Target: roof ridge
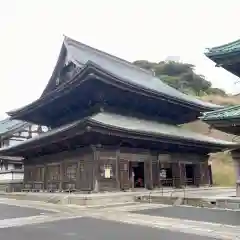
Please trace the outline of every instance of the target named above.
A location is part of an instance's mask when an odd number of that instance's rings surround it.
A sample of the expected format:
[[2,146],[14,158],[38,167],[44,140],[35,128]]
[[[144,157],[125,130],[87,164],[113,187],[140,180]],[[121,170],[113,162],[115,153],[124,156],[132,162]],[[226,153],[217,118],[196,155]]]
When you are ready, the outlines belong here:
[[76,44],[78,47],[87,49],[94,52],[95,53],[101,55],[103,55],[109,58],[118,62],[119,63],[127,66],[142,72],[149,75],[153,76],[153,75],[152,71],[149,71],[145,69],[141,68],[126,60],[115,56],[104,51],[97,49],[86,44],[82,43],[67,36],[63,36],[65,37],[64,42],[67,41],[69,41]]

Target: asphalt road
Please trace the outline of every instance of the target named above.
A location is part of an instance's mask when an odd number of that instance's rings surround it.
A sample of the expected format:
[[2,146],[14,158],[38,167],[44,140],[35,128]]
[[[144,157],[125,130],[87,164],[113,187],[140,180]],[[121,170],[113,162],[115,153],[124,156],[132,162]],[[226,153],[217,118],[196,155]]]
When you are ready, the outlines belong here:
[[139,240],[144,240],[148,239],[155,240],[193,240],[212,240],[216,238],[203,237],[195,235],[182,233],[178,232],[173,232],[165,230],[125,224],[102,220],[98,220],[89,218],[80,218],[76,219],[63,220],[55,222],[41,224],[35,225],[31,225],[20,227],[14,227],[10,228],[0,229],[0,239],[9,240],[15,239],[22,240],[30,239],[39,240],[85,240],[120,240],[124,239]]
[[172,207],[163,208],[155,209],[149,209],[138,211],[134,211],[134,213],[144,214],[154,216],[158,216],[183,219],[198,221],[210,222],[224,224],[238,226],[240,225],[240,211],[231,211],[225,210],[211,209],[203,208],[187,207],[183,207],[176,206]]
[[13,218],[17,218],[28,217],[43,214],[53,213],[53,212],[41,210],[36,209],[32,208],[21,207],[8,205],[4,204],[0,204],[0,220]]

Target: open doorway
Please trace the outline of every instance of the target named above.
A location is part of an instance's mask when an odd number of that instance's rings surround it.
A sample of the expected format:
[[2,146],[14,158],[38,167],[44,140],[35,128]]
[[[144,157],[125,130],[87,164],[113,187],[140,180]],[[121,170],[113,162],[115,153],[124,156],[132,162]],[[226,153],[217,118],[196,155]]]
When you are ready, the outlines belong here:
[[131,162],[131,166],[133,179],[133,184],[134,188],[143,188],[145,187],[144,174],[144,162]]
[[194,173],[194,165],[192,164],[187,164],[185,165],[186,175],[186,185],[194,185],[194,176],[195,178]]

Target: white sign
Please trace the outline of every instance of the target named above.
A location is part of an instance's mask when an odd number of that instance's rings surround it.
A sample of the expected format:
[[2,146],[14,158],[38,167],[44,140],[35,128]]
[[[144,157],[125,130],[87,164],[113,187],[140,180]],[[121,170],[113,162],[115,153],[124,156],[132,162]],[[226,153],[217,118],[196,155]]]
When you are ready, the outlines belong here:
[[167,175],[166,170],[164,169],[160,169],[160,178],[162,179],[166,179]]

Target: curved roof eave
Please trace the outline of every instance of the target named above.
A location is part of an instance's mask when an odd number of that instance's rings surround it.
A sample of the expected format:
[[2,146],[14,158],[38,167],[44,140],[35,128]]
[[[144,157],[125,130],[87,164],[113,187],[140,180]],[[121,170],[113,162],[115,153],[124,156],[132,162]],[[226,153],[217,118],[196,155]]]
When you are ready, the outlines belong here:
[[30,139],[19,143],[19,144],[0,149],[0,155],[3,155],[20,148],[24,149],[28,149],[29,144],[34,144],[38,145],[39,141],[41,141],[45,144],[51,144],[51,141],[46,141],[46,138],[53,137],[60,134],[65,138],[69,130],[76,129],[80,130],[80,126],[83,126],[85,128],[88,126],[95,126],[94,123],[100,126],[105,126],[113,130],[118,130],[124,131],[130,134],[135,133],[139,134],[143,136],[161,137],[164,139],[174,139],[177,141],[185,140],[185,142],[192,144],[196,143],[200,147],[204,145],[209,149],[216,150],[222,150],[239,148],[240,145],[238,143],[230,142],[214,138],[190,131],[182,128],[178,126],[161,123],[154,121],[145,120],[112,113],[104,112],[100,112],[81,120],[78,120],[69,124],[64,125],[58,128],[54,129]]
[[218,109],[224,107],[218,105],[202,101],[198,99],[191,96],[185,94],[171,87],[163,82],[158,78],[153,76],[152,72],[140,68],[131,63],[104,52],[96,49],[72,39],[68,37],[65,37],[64,42],[66,48],[69,55],[74,63],[80,64],[80,66],[85,65],[89,60],[107,71],[137,86],[147,89],[155,91],[182,101],[188,102],[205,109],[213,110]]
[[[61,92],[64,92],[67,86],[68,86],[72,88],[77,85],[76,84],[80,75],[84,75],[88,70],[92,68],[103,73],[107,74],[109,73],[105,71],[100,67],[94,64],[89,62],[85,66],[84,70],[77,75],[73,81],[70,81],[65,83],[58,88],[29,104],[20,109],[16,110],[17,111],[8,112],[8,114],[14,118],[16,117],[13,115],[18,115],[27,111],[31,111],[31,109],[35,109],[36,107],[40,106],[46,102],[51,101],[53,98],[61,96]],[[162,92],[158,92],[150,89],[149,88],[145,88],[140,85],[136,88],[136,84],[133,84],[129,81],[122,80],[122,78],[115,78],[115,76],[111,75],[111,81],[109,80],[104,79],[104,82],[111,84],[115,83],[116,87],[117,86],[121,83],[126,88],[133,88],[140,89],[140,90],[143,94],[147,94],[150,96],[154,96],[155,94],[155,97],[160,98],[168,99],[173,102],[177,102],[176,103],[190,108],[194,108],[198,107],[197,111],[201,111],[212,110],[212,108],[208,107],[208,108],[201,106],[195,104],[191,102],[187,102],[181,99],[167,95]],[[103,79],[94,73],[90,73],[85,77],[86,79],[82,82],[84,83],[87,79],[91,79],[94,75],[96,77],[95,78],[103,81]]]
[[[67,58],[72,60],[73,62],[81,67],[85,66],[89,61],[94,63],[99,66],[104,70],[113,74],[136,87],[140,87],[149,90],[162,94],[189,104],[199,108],[202,111],[209,111],[219,109],[224,107],[222,106],[202,101],[198,99],[191,96],[185,94],[169,86],[163,82],[158,78],[153,76],[151,72],[140,68],[131,63],[106,53],[76,41],[70,38],[65,37],[59,56],[57,63],[55,67],[52,75],[47,85],[40,98],[44,98],[48,94],[47,89],[51,88],[51,85],[56,82],[56,78],[60,70],[63,66]],[[24,107],[7,112],[11,117],[15,113],[29,107],[33,104],[39,100],[37,100],[29,104]],[[52,90],[48,93],[51,94]]]

